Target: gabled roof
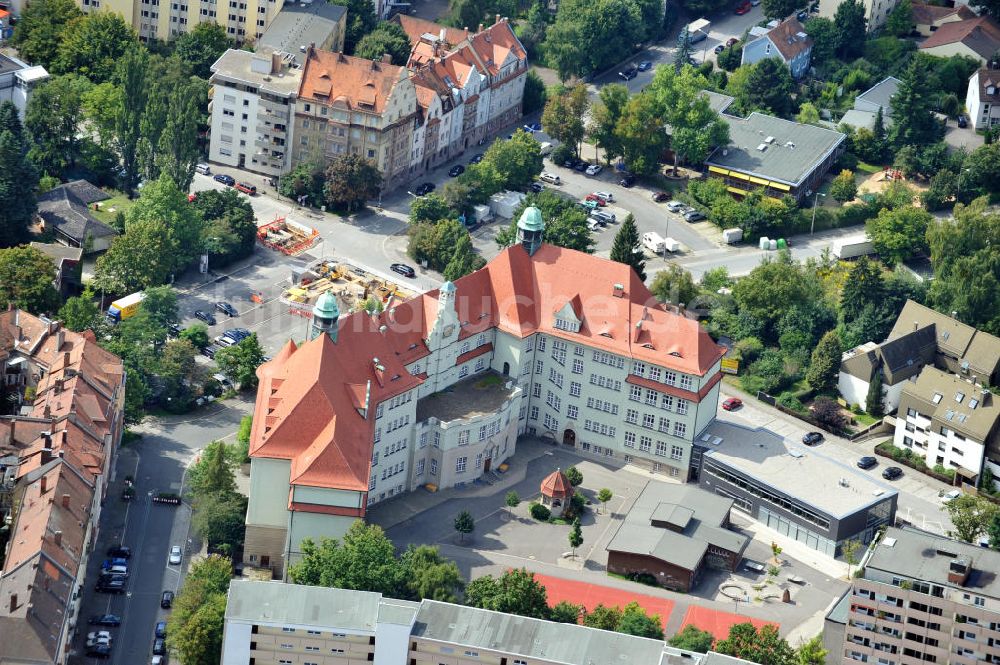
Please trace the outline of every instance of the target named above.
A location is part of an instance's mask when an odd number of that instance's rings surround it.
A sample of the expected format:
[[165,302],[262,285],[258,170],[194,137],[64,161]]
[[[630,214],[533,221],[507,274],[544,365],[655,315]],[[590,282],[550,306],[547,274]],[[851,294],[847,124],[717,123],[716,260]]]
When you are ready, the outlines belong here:
[[991,58],[1000,48],[1000,25],[992,18],[986,16],[977,18],[947,23],[943,24],[918,47],[922,49],[929,49],[940,46],[951,44],[961,43],[985,60]]
[[425,35],[432,35],[439,39],[443,30],[445,43],[453,46],[466,39],[471,34],[469,30],[449,27],[428,20],[405,14],[397,13],[390,20],[399,24],[410,40],[411,49],[420,43]]
[[949,7],[932,5],[919,2],[911,2],[912,22],[918,26],[924,25],[931,26],[944,19],[952,16],[956,16],[963,20],[968,19],[974,19],[977,15],[968,6],[961,4],[954,7]]
[[103,237],[118,235],[116,231],[94,217],[89,210],[90,204],[110,198],[105,192],[83,180],[76,180],[53,188],[39,197],[37,214],[43,221],[47,228],[55,230],[82,245],[88,236]]
[[785,62],[789,62],[813,46],[813,39],[807,35],[803,26],[795,17],[789,17],[767,33],[767,37],[781,54]]
[[953,318],[909,299],[905,304],[889,334],[889,341],[926,326],[934,326],[934,332],[936,344],[947,353],[957,358],[963,356],[973,337],[976,333],[976,329]]
[[347,109],[381,113],[403,71],[402,67],[341,54],[310,48],[306,56],[298,98],[328,105],[342,103]]
[[888,76],[867,90],[858,95],[855,100],[855,108],[858,102],[866,102],[876,107],[881,107],[885,116],[891,115],[891,99],[897,92],[901,81],[894,77]]
[[[979,92],[979,99],[980,103],[1000,103],[1000,70],[984,69],[979,70],[972,75],[970,85],[977,85]],[[993,92],[991,95],[988,89],[993,88]]]

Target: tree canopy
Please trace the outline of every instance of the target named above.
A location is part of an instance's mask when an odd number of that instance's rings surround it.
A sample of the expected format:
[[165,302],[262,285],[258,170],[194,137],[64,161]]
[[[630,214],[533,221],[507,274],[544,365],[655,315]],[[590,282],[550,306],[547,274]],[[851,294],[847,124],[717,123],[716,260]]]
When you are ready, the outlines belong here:
[[405,66],[409,58],[411,49],[409,38],[399,24],[388,22],[381,22],[373,30],[360,39],[354,51],[354,56],[372,60],[380,60],[384,54],[390,55],[392,64],[398,66]]
[[522,568],[506,570],[499,578],[488,575],[477,578],[467,585],[465,598],[468,605],[479,608],[537,618],[547,618],[549,612],[546,590],[534,577],[534,573]]
[[[59,307],[60,297],[53,284],[57,267],[50,257],[37,248],[29,246],[20,246],[0,250],[0,306],[11,305],[35,314],[52,313]],[[2,159],[2,141],[5,134],[0,134],[0,159]]]
[[772,625],[766,625],[759,628],[748,622],[732,625],[726,639],[717,642],[714,650],[723,654],[751,661],[760,665],[794,665],[796,658],[795,652],[780,635],[776,627]]

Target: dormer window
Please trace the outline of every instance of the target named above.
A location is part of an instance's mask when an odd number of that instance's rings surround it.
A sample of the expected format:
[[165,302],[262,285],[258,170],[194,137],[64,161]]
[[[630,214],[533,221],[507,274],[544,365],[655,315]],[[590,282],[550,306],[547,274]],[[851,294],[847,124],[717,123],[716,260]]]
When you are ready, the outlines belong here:
[[570,332],[578,333],[580,328],[580,323],[576,321],[572,321],[564,318],[556,317],[554,321],[554,328]]

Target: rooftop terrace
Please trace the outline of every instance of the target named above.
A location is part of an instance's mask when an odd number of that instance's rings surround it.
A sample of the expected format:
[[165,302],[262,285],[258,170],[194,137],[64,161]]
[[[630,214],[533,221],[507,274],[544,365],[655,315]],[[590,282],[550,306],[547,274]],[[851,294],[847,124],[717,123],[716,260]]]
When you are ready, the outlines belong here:
[[518,388],[511,378],[491,371],[476,374],[456,383],[444,390],[420,399],[417,404],[416,418],[419,423],[431,417],[436,418],[441,422],[447,422],[484,416],[496,413],[514,394]]

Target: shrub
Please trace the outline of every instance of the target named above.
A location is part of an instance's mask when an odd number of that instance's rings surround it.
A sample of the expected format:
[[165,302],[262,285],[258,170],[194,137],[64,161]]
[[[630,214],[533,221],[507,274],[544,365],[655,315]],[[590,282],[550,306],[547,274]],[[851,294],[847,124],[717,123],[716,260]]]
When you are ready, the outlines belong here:
[[793,394],[785,393],[780,396],[777,400],[777,403],[784,408],[797,412],[805,412],[806,410],[801,401]]
[[529,512],[532,518],[541,521],[547,521],[551,516],[551,511],[545,506],[539,503],[532,503],[529,508]]
[[626,574],[627,579],[649,586],[660,587],[655,576],[648,573],[631,572]]
[[840,405],[830,398],[824,397],[819,397],[814,402],[812,407],[813,415],[819,422],[835,428],[843,428],[846,424],[846,419],[843,414]]
[[764,348],[763,342],[759,339],[755,337],[746,337],[736,342],[734,347],[741,359],[747,363],[753,362],[760,354]]

